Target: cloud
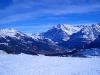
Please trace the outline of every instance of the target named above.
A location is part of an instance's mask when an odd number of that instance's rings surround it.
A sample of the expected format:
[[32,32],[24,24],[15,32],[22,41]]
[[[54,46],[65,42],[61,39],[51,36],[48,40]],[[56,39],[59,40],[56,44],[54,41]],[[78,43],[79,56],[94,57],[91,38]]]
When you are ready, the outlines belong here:
[[21,0],[13,0],[13,4],[6,8],[7,9],[1,10],[0,9],[0,14],[2,15],[0,19],[0,24],[9,23],[18,21],[22,21],[28,19],[32,19],[41,17],[45,16],[49,17],[62,15],[75,14],[73,13],[80,14],[92,12],[100,11],[100,0],[87,0],[89,1],[85,0],[23,0],[25,1]]
[[18,21],[22,21],[20,20],[24,21],[23,20],[31,19],[32,18],[33,20],[33,16],[32,15],[31,17],[32,13],[26,13],[22,14],[18,14],[12,15],[5,17],[4,18],[0,20],[0,24],[8,23]]

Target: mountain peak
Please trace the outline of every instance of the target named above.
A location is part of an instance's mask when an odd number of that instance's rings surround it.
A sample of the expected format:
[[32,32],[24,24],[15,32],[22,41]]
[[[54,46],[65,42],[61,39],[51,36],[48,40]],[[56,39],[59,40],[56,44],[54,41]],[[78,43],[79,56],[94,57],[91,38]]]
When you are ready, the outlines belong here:
[[1,29],[0,32],[0,36],[4,38],[7,36],[11,37],[15,37],[17,38],[19,37],[15,35],[19,35],[24,36],[24,34],[23,33],[18,31],[14,29]]
[[63,29],[70,28],[72,26],[65,24],[59,24],[57,25],[56,25],[52,28]]
[[3,33],[5,32],[6,35],[6,31],[8,33],[13,33],[18,31],[16,30],[12,28],[13,29],[0,29],[0,32]]
[[78,31],[82,28],[75,26],[73,26],[65,24],[59,24],[55,26],[51,29],[44,33],[43,32],[43,36],[47,37],[45,38],[50,38],[52,40],[57,42],[60,41],[67,41],[73,33],[79,32]]

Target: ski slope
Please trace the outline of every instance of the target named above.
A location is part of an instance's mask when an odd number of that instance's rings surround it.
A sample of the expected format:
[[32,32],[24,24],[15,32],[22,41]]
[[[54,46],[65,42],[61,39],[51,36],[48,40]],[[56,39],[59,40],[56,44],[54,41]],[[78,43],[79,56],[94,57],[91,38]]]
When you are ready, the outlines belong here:
[[23,54],[15,55],[13,55],[9,54],[11,55],[6,54],[2,53],[4,54],[0,54],[0,75],[100,75],[100,57],[83,58],[73,57],[50,57],[39,55],[41,56],[35,56]]

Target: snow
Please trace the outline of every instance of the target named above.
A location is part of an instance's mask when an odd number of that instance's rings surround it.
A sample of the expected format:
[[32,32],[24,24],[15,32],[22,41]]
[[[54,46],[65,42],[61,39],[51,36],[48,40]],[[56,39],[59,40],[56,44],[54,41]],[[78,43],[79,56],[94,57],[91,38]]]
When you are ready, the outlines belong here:
[[53,28],[42,34],[40,34],[46,38],[48,38],[52,40],[53,41],[58,42],[65,41],[69,40],[71,35],[78,32],[83,28],[78,26],[73,26],[64,24],[62,25],[63,24],[59,24],[53,27]]
[[7,54],[5,51],[1,50],[0,49],[0,54]]
[[96,39],[97,39],[100,34],[100,25],[98,22],[97,24],[93,24],[89,26],[80,25],[76,26],[73,26],[65,24],[60,24],[56,25],[51,29],[44,33],[43,33],[42,37],[43,36],[46,38],[48,38],[52,40],[52,41],[59,42],[71,40],[72,38],[77,39],[83,39],[81,40],[80,40],[81,42],[84,38],[86,41],[85,42],[89,41],[87,42],[90,43]]
[[2,37],[9,36],[14,37],[14,35],[15,35],[17,31],[13,29],[9,30],[10,29],[0,29],[0,34]]
[[86,56],[99,55],[100,55],[100,49],[96,48],[92,48],[94,49],[86,49],[82,50],[83,51],[78,53],[81,54],[82,54]]
[[[16,30],[12,29],[0,29],[0,36],[6,39],[5,37],[10,36],[8,37],[13,37],[17,39],[21,39],[21,37],[19,37],[22,36],[26,36],[24,34]],[[19,36],[16,36],[16,34],[18,34],[21,35]]]
[[28,55],[24,54],[17,55],[13,55],[9,54],[11,55],[6,54],[8,55],[3,54],[5,55],[0,54],[0,75],[100,75],[100,65],[99,67],[100,61],[100,57],[83,58],[80,58],[76,57],[78,58],[66,57],[49,57],[41,55],[37,56]]
[[0,43],[0,44],[8,46],[8,43]]
[[34,39],[34,40],[38,41],[38,39],[42,39],[42,38],[38,32],[34,34],[26,33],[27,35],[28,36]]
[[58,26],[54,26],[54,28],[61,29],[63,29],[61,30],[65,32],[69,35],[73,35],[72,34],[77,32],[81,30],[82,28],[83,27],[73,26],[65,24],[61,25],[61,24],[56,25]]

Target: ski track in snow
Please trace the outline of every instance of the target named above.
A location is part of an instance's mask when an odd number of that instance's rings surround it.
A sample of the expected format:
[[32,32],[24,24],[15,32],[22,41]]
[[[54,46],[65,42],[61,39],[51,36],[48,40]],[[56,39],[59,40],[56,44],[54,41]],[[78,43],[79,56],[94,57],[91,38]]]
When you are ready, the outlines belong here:
[[82,58],[74,57],[50,57],[39,55],[41,56],[35,56],[23,54],[17,55],[0,54],[0,75],[100,75],[100,65],[99,67],[100,61],[100,57]]

